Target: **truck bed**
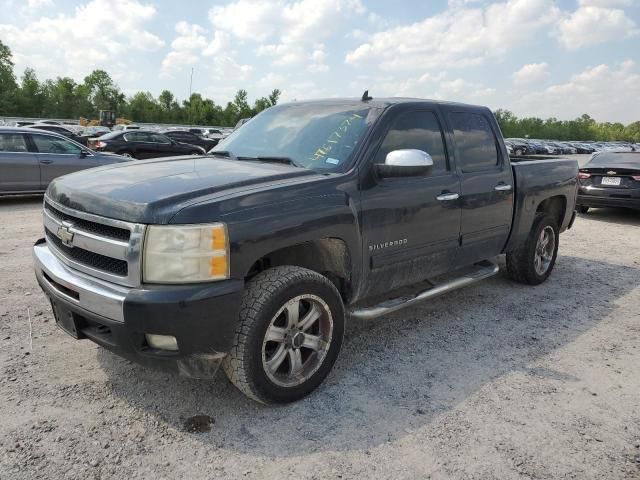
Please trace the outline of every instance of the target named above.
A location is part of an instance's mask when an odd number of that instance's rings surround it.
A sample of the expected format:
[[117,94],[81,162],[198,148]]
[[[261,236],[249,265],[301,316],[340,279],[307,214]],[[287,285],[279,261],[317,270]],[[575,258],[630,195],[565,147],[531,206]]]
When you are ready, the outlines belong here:
[[511,251],[520,246],[526,239],[531,229],[536,214],[536,210],[543,201],[556,198],[563,210],[559,223],[560,231],[566,230],[572,218],[577,192],[577,184],[578,164],[576,160],[559,158],[546,158],[534,160],[530,159],[513,162],[512,167],[515,185],[515,193],[512,230],[504,252]]

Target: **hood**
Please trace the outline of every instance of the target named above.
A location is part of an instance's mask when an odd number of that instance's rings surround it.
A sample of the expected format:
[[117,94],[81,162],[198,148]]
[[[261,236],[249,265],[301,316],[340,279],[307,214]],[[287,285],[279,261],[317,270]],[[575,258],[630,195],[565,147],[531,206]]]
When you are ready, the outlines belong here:
[[121,163],[78,172],[55,179],[47,189],[47,196],[56,202],[73,209],[111,218],[140,223],[166,223],[176,212],[206,196],[230,193],[239,189],[247,191],[273,184],[279,184],[293,181],[302,177],[320,176],[312,171],[287,165],[205,157],[182,156],[155,160]]

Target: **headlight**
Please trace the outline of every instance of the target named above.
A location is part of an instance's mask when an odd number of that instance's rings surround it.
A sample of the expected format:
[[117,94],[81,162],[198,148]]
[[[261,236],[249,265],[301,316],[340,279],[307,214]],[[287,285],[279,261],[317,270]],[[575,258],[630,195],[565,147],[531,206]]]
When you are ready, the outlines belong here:
[[156,283],[185,283],[204,282],[225,279],[229,277],[229,245],[226,225],[222,223],[201,225],[151,226],[147,228],[144,250],[143,267],[143,277],[145,282]]

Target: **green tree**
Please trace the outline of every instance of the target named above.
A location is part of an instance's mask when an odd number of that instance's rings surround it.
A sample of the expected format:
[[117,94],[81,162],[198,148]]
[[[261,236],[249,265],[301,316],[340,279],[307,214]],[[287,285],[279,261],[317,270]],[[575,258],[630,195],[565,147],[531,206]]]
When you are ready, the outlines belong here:
[[125,97],[111,78],[108,73],[103,70],[94,70],[84,79],[83,86],[83,90],[92,105],[93,109],[92,114],[97,115],[100,110],[112,110],[119,111],[120,107],[125,103]]
[[17,102],[20,115],[28,117],[39,117],[43,115],[44,105],[44,94],[42,86],[39,81],[34,70],[28,67],[24,72],[21,81],[17,97]]
[[15,100],[15,96],[17,88],[16,78],[13,71],[14,65],[12,59],[12,54],[10,48],[0,41],[0,114],[10,115],[17,114]]

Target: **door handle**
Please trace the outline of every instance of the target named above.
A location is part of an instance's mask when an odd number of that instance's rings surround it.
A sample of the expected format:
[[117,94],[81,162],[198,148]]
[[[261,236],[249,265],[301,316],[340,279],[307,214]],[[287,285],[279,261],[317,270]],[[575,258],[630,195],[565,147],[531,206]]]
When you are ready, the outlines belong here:
[[447,201],[456,200],[460,197],[458,193],[442,193],[436,197],[436,200],[441,201]]
[[53,163],[53,160],[40,160],[39,162],[42,164],[49,164]]
[[510,191],[512,188],[512,186],[508,184],[499,184],[501,185],[497,185],[494,189],[496,191]]

